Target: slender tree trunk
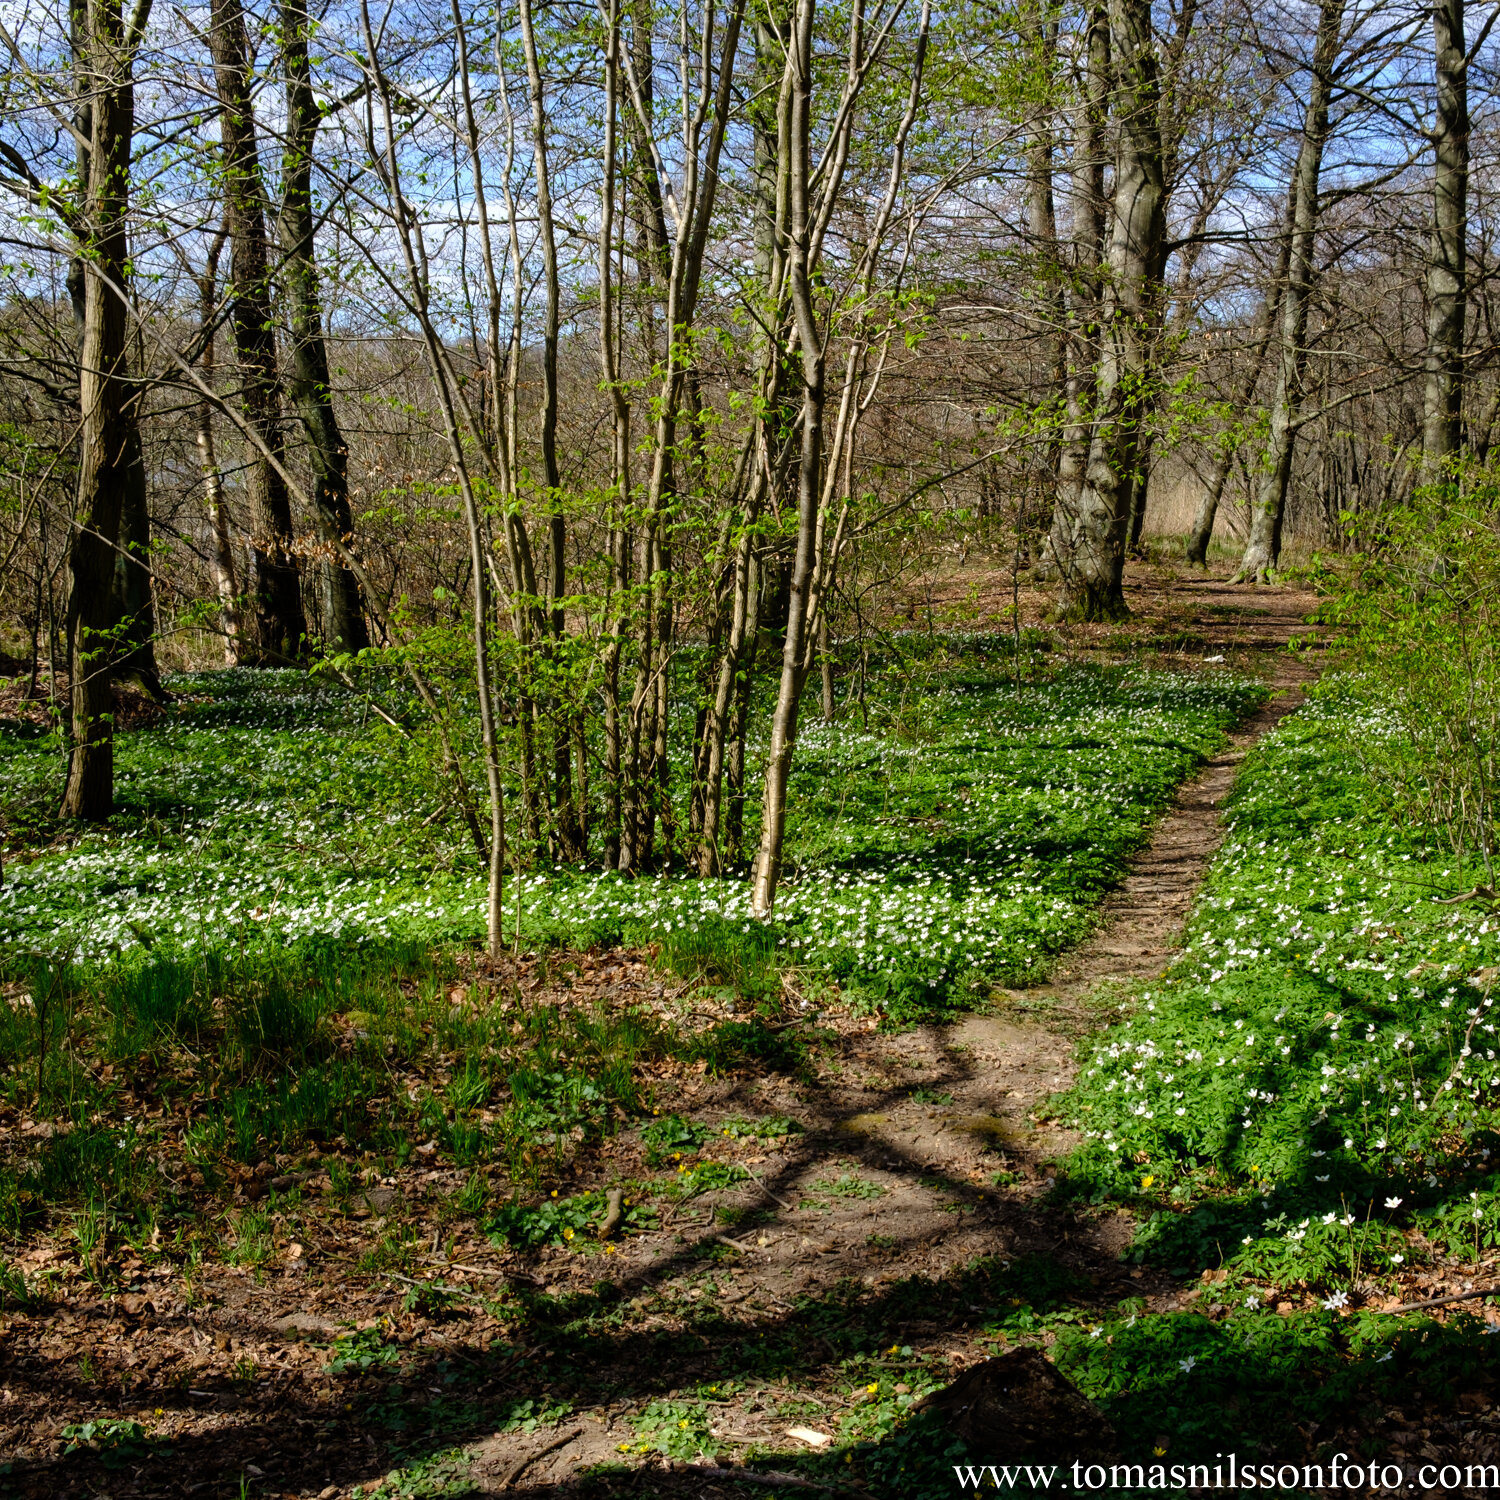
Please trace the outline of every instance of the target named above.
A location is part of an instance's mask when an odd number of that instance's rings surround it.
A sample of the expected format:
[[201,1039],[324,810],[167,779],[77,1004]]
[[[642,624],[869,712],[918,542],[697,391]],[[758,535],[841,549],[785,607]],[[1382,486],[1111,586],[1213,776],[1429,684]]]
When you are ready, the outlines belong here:
[[[240,617],[235,563],[220,468],[216,451],[213,404],[206,396],[197,405],[196,440],[204,486],[205,511],[209,524],[209,565],[220,607],[219,614],[225,665],[236,666],[239,660]],[[204,383],[211,391],[215,382],[216,336],[209,331],[216,315],[218,268],[228,232],[227,225],[219,231],[210,245],[203,272],[199,279],[199,316],[204,348],[199,363]]]
[[1433,219],[1427,270],[1428,334],[1424,391],[1423,468],[1426,483],[1436,483],[1462,443],[1463,356],[1466,313],[1467,196],[1469,165],[1469,132],[1464,0],[1434,0],[1432,11],[1436,78],[1436,116],[1432,136],[1434,150]]
[[1104,0],[1091,0],[1083,49],[1082,107],[1074,147],[1070,189],[1073,229],[1071,273],[1067,281],[1063,387],[1063,425],[1057,452],[1057,488],[1053,514],[1038,576],[1044,578],[1066,578],[1072,567],[1080,497],[1086,467],[1099,355],[1100,269],[1105,249],[1105,159],[1110,60],[1109,25]]
[[787,183],[788,290],[800,357],[802,384],[800,450],[796,479],[797,531],[779,689],[773,716],[766,764],[761,837],[751,891],[751,912],[762,918],[769,916],[779,882],[785,835],[787,794],[802,698],[810,657],[807,632],[816,622],[808,615],[814,592],[822,483],[825,357],[813,299],[811,252],[813,221],[810,180],[813,22],[816,0],[798,0],[786,67],[790,78],[789,139],[781,152]]
[[1128,613],[1122,586],[1131,483],[1139,467],[1143,417],[1149,406],[1165,249],[1165,184],[1163,175],[1158,73],[1149,0],[1108,0],[1118,141],[1098,383],[1087,464],[1079,494],[1073,553],[1058,605],[1059,615],[1090,620],[1117,619]]
[[[1271,335],[1284,290],[1290,250],[1290,224],[1282,237],[1278,261],[1257,318],[1255,340],[1247,357],[1243,377],[1235,392],[1235,412],[1244,412],[1252,404],[1264,366]],[[1207,553],[1213,534],[1219,504],[1234,460],[1236,445],[1224,440],[1217,451],[1211,476],[1198,505],[1186,546],[1185,559],[1189,564],[1207,569]]]
[[157,621],[150,555],[150,530],[146,468],[136,410],[138,397],[132,402],[123,467],[124,478],[119,543],[115,556],[112,629],[114,636],[113,678],[131,680],[157,702],[166,702],[169,696],[162,687],[154,649]]
[[1130,476],[1129,497],[1129,524],[1127,551],[1132,556],[1139,556],[1147,505],[1151,458],[1151,442],[1149,434],[1142,437],[1135,472]]
[[413,222],[402,186],[394,111],[388,82],[379,67],[367,0],[361,0],[359,13],[366,54],[371,64],[371,85],[379,101],[383,131],[383,148],[377,145],[372,122],[369,144],[391,205],[416,317],[420,328],[451,461],[460,491],[472,569],[472,639],[483,756],[490,806],[490,832],[487,877],[487,940],[490,957],[499,957],[503,947],[502,910],[506,828],[500,745],[489,646],[491,628],[486,538],[458,417],[450,370],[431,315],[428,264],[420,244],[421,227]]
[[620,0],[610,0],[604,77],[605,101],[604,180],[602,184],[599,247],[599,301],[601,374],[611,405],[611,514],[609,534],[609,585],[613,598],[608,620],[603,668],[604,724],[605,868],[619,867],[622,807],[622,718],[620,698],[621,651],[627,628],[627,599],[630,580],[630,543],[627,519],[630,502],[630,408],[621,378],[619,339],[618,286],[614,274],[615,258],[618,121],[622,33]]
[[1308,315],[1316,278],[1315,246],[1319,215],[1319,187],[1322,158],[1329,131],[1329,114],[1344,13],[1344,0],[1322,0],[1304,123],[1292,181],[1287,283],[1281,309],[1277,380],[1271,409],[1269,440],[1252,510],[1248,541],[1234,580],[1267,583],[1279,559],[1284,516],[1302,402]]
[[732,712],[726,735],[725,798],[722,865],[738,864],[744,859],[744,816],[747,791],[746,764],[747,739],[754,680],[755,659],[759,648],[759,635],[764,579],[758,551],[751,549],[747,589],[747,609],[743,666],[734,683]]
[[308,48],[312,24],[305,0],[283,0],[281,21],[287,119],[278,225],[290,337],[288,393],[306,438],[315,514],[321,545],[318,570],[319,627],[329,650],[353,652],[370,645],[357,579],[336,544],[352,545],[353,522],[348,489],[348,451],[333,405],[316,256],[312,172],[316,135],[322,115],[311,84]]
[[126,295],[129,276],[128,218],[134,111],[133,70],[136,49],[150,9],[145,0],[127,23],[118,0],[94,0],[82,21],[76,55],[79,93],[90,95],[88,169],[75,227],[82,265],[83,315],[79,370],[80,439],[76,521],[69,552],[70,588],[67,622],[71,704],[70,759],[61,817],[102,821],[113,812],[113,721],[110,680],[113,579],[124,497],[139,450],[128,358]]
[[[665,327],[668,334],[656,404],[651,474],[642,511],[641,548],[644,590],[635,684],[631,699],[620,860],[621,869],[640,868],[650,860],[658,812],[671,821],[667,733],[674,612],[669,525],[677,498],[676,457],[693,352],[691,339],[719,180],[719,166],[733,103],[734,66],[745,9],[744,0],[733,0],[724,18],[716,69],[708,33],[699,39],[700,88],[692,111],[684,110],[681,152],[683,179],[674,216],[676,228],[665,278]],[[633,8],[636,51],[631,83],[638,180],[645,192],[646,224],[638,260],[643,280],[650,280],[650,267],[664,258],[655,251],[656,236],[666,233],[657,213],[659,195],[649,139],[650,116],[645,103],[642,14],[649,14],[648,0],[636,0]]]
[[748,677],[755,644],[759,582],[754,529],[759,518],[764,489],[763,479],[757,475],[745,504],[736,548],[728,628],[712,696],[707,708],[702,741],[701,806],[697,864],[699,873],[707,878],[721,873],[724,861],[720,845],[726,741],[731,737],[733,720],[741,695],[742,682]]
[[245,487],[251,529],[249,594],[253,618],[247,630],[249,653],[258,665],[294,660],[302,653],[307,632],[295,557],[290,501],[279,465],[284,449],[281,425],[281,383],[277,357],[264,203],[244,17],[239,0],[212,0],[210,40],[220,105],[221,161],[231,249],[232,328],[241,384],[241,405],[251,438],[246,451]]
[[[1049,434],[1046,455],[1049,470],[1055,473],[1061,454],[1068,370],[1068,341],[1066,321],[1065,274],[1058,232],[1054,185],[1054,133],[1051,82],[1056,66],[1058,22],[1055,12],[1043,20],[1041,38],[1043,62],[1048,82],[1047,93],[1036,111],[1026,149],[1027,187],[1027,237],[1036,268],[1032,297],[1048,364]],[[1022,536],[1020,507],[1017,514],[1017,545],[1029,547],[1030,539]],[[1044,559],[1040,566],[1044,573],[1049,565]]]
[[549,126],[531,0],[519,0],[519,17],[530,99],[536,212],[542,256],[545,305],[542,344],[542,389],[539,416],[539,434],[545,509],[549,518],[547,591],[551,683],[546,699],[552,743],[552,801],[560,857],[570,860],[583,856],[581,807],[575,805],[571,756],[577,713],[563,684],[565,616],[567,530],[556,444],[558,409],[558,354],[561,294],[548,153]]

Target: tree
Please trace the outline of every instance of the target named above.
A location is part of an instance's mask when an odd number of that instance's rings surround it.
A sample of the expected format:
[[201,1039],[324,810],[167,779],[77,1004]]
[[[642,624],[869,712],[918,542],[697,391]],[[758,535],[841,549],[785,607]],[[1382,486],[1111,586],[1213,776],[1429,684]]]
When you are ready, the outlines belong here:
[[[280,373],[276,347],[271,271],[264,207],[266,201],[260,161],[246,29],[240,0],[213,0],[210,13],[210,42],[219,100],[220,163],[231,254],[231,325],[240,378],[240,401],[246,424],[245,490],[251,528],[247,590],[251,612],[243,635],[247,660],[264,665],[288,663],[301,657],[307,635],[284,464]],[[305,292],[305,278],[294,277],[294,309]],[[312,349],[306,338],[298,340],[307,359]],[[307,399],[316,400],[314,380]]]
[[1149,406],[1165,256],[1165,200],[1156,51],[1148,0],[1109,0],[1108,11],[1113,72],[1111,97],[1118,133],[1102,315],[1100,360],[1086,468],[1079,487],[1073,548],[1057,608],[1060,615],[1088,620],[1118,619],[1128,612],[1123,593],[1123,572],[1131,487],[1140,462],[1143,418]]
[[1436,90],[1435,120],[1431,133],[1434,159],[1432,224],[1427,267],[1428,334],[1424,380],[1423,469],[1428,482],[1435,482],[1462,440],[1463,362],[1466,315],[1467,209],[1469,165],[1468,62],[1465,47],[1464,0],[1433,0],[1432,13]]
[[1315,252],[1321,205],[1319,191],[1322,161],[1329,134],[1329,114],[1342,38],[1345,0],[1322,0],[1311,65],[1305,114],[1289,194],[1286,288],[1281,302],[1276,384],[1270,411],[1270,430],[1245,550],[1235,576],[1236,581],[1268,582],[1280,556],[1284,515],[1292,469],[1293,451],[1301,416],[1309,308],[1317,275]]
[[113,715],[111,681],[117,619],[115,582],[122,516],[127,492],[140,481],[140,447],[129,355],[128,308],[130,270],[128,223],[131,188],[131,149],[135,120],[134,66],[150,15],[150,0],[138,0],[127,17],[119,0],[92,0],[75,11],[75,88],[79,99],[89,101],[79,143],[88,161],[81,203],[69,212],[83,278],[83,313],[79,368],[79,471],[76,520],[69,553],[70,590],[67,617],[72,745],[61,811],[64,818],[103,820],[113,812]]
[[302,425],[312,476],[312,494],[321,547],[318,563],[319,626],[327,647],[355,652],[370,644],[358,584],[339,547],[352,539],[353,525],[348,492],[348,449],[334,409],[315,248],[316,224],[312,183],[317,135],[323,114],[312,87],[308,47],[313,28],[305,0],[284,0],[280,12],[286,115],[278,228],[282,255],[281,278],[287,296],[289,366],[288,393]]

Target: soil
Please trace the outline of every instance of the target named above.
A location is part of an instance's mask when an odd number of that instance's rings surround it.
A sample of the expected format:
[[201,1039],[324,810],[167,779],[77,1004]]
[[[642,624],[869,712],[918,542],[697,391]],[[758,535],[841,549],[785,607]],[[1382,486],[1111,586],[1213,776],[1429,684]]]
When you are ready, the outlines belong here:
[[[856,1401],[823,1329],[834,1314],[915,1350],[955,1377],[991,1354],[962,1298],[965,1275],[979,1257],[1043,1256],[1078,1275],[1102,1310],[1133,1294],[1154,1311],[1184,1306],[1201,1290],[1120,1261],[1134,1229],[1128,1213],[1084,1213],[1049,1206],[1052,1164],[1073,1142],[1049,1117],[1048,1098],[1072,1078],[1075,1043],[1111,1016],[1124,991],[1166,966],[1221,835],[1220,808],[1244,752],[1294,706],[1316,668],[1284,647],[1309,631],[1310,594],[1140,573],[1130,579],[1141,632],[1168,642],[1163,657],[1217,671],[1216,657],[1263,672],[1275,693],[1178,797],[1124,883],[1104,904],[1097,935],[1062,960],[1048,985],[998,994],[990,1012],[893,1035],[831,1007],[814,1022],[825,1042],[816,1079],[761,1072],[716,1079],[683,1070],[655,1081],[667,1107],[708,1125],[733,1117],[787,1115],[803,1129],[771,1140],[719,1137],[710,1154],[746,1167],[753,1179],[663,1208],[658,1228],[603,1244],[522,1252],[498,1249],[448,1203],[465,1174],[413,1167],[340,1199],[315,1160],[301,1186],[313,1205],[291,1226],[277,1222],[273,1259],[258,1266],[149,1264],[118,1246],[85,1263],[70,1237],[23,1246],[13,1263],[55,1277],[48,1305],[0,1314],[0,1495],[345,1497],[390,1476],[380,1494],[744,1495],[731,1466],[751,1450],[812,1453]],[[708,1467],[641,1454],[633,1421],[647,1405],[732,1376],[738,1388],[714,1410],[719,1457]],[[641,954],[556,955],[507,976],[522,988],[581,988],[670,1009],[673,997]],[[579,1160],[560,1194],[650,1174],[636,1130]],[[338,1367],[336,1338],[370,1328],[401,1352],[401,1364]],[[140,1421],[148,1441],[114,1448],[76,1427],[102,1418]],[[433,1278],[450,1290],[447,1307],[406,1307],[413,1283]],[[1118,634],[1093,627],[1070,638],[1072,650],[1124,650]],[[573,1408],[560,1422],[515,1408],[550,1397]],[[261,1198],[274,1163],[235,1188],[241,1205]],[[757,1351],[788,1350],[774,1371],[757,1378]],[[1009,580],[999,579],[979,600],[1009,604]],[[619,1465],[612,1479],[582,1477],[598,1465]],[[11,1118],[2,1131],[43,1128]]]

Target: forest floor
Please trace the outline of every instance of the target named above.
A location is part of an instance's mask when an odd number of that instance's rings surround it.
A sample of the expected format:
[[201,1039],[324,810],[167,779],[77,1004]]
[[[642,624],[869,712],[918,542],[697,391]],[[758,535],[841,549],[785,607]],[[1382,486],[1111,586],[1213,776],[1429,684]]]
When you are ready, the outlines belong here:
[[[431,1142],[418,1147],[405,1169],[355,1185],[333,1159],[287,1174],[271,1162],[242,1172],[232,1194],[243,1215],[271,1203],[259,1252],[181,1267],[108,1242],[37,1241],[14,1261],[24,1275],[57,1274],[48,1300],[0,1316],[0,1495],[67,1496],[729,1495],[806,1492],[890,1495],[877,1464],[829,1474],[821,1451],[889,1439],[915,1400],[1026,1333],[1033,1308],[1065,1308],[1080,1325],[1131,1298],[1140,1316],[1189,1308],[1213,1286],[1121,1260],[1136,1230],[1130,1210],[1053,1203],[1054,1164],[1079,1141],[1050,1116],[1049,1099],[1073,1080],[1077,1042],[1119,1016],[1121,999],[1166,966],[1223,832],[1219,812],[1244,752],[1299,703],[1318,651],[1286,652],[1316,604],[1310,594],[1143,573],[1131,582],[1136,625],[1096,632],[1100,652],[1152,649],[1182,668],[1218,655],[1264,678],[1274,693],[1178,796],[1085,943],[1065,955],[1046,984],[998,992],[983,1012],[896,1032],[827,1004],[815,1017],[816,1046],[801,1069],[743,1065],[715,1078],[701,1063],[659,1062],[652,1078],[660,1117],[578,1156],[557,1194],[561,1243],[501,1248],[454,1208],[467,1174],[432,1166]],[[671,1018],[684,990],[639,951],[560,951],[466,976],[526,995],[633,1004]],[[603,1242],[593,1232],[607,1184],[643,1182],[660,1169],[682,1173],[685,1188]],[[1489,1408],[1476,1397],[1456,1420],[1423,1417],[1418,1401],[1403,1423],[1435,1452],[1474,1453]],[[956,584],[957,598],[1004,601],[1005,578]],[[12,1114],[10,1129],[45,1129]]]

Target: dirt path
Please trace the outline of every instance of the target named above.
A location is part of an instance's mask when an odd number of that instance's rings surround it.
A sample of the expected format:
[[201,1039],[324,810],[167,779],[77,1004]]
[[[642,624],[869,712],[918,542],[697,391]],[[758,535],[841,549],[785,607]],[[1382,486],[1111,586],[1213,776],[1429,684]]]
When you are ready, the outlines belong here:
[[[86,1286],[70,1270],[47,1311],[13,1316],[0,1300],[0,1465],[17,1453],[17,1472],[0,1494],[136,1497],[349,1496],[742,1496],[746,1491],[660,1455],[650,1422],[666,1422],[691,1457],[699,1439],[727,1464],[751,1452],[810,1452],[869,1402],[869,1361],[894,1345],[940,1383],[994,1349],[981,1333],[997,1299],[980,1266],[1033,1265],[1065,1277],[1071,1307],[1114,1307],[1127,1292],[1168,1309],[1190,1289],[1119,1260],[1134,1231],[1128,1214],[1078,1214],[1048,1201],[1049,1167],[1072,1141],[1045,1118],[1045,1100],[1072,1077],[1074,1046],[1105,1017],[1096,992],[1106,980],[1134,984],[1165,967],[1221,835],[1219,811],[1244,750],[1296,704],[1313,668],[1282,649],[1306,628],[1312,596],[1143,573],[1132,581],[1135,635],[1093,626],[1069,638],[1070,650],[1154,653],[1163,664],[1217,670],[1205,658],[1259,671],[1278,693],[1178,797],[1102,914],[1097,935],[1064,958],[1048,985],[1008,994],[994,1012],[894,1035],[842,1014],[825,1016],[818,1075],[672,1076],[664,1104],[711,1131],[733,1120],[788,1116],[803,1128],[780,1137],[710,1136],[703,1153],[754,1174],[721,1189],[666,1203],[655,1226],[602,1246],[585,1233],[568,1248],[497,1251],[475,1216],[452,1208],[466,1172],[431,1169],[422,1155],[341,1206],[320,1207],[332,1180],[310,1179],[296,1240],[260,1269],[210,1259],[193,1271],[122,1259],[115,1291]],[[602,987],[680,1021],[662,977],[640,953],[550,958],[554,984]],[[662,1175],[635,1129],[609,1141],[561,1193]],[[69,1423],[140,1418],[150,1439],[120,1438],[128,1465],[66,1457]],[[34,1276],[77,1259],[65,1236],[19,1261]],[[251,1210],[253,1180],[237,1186],[235,1216]],[[413,1302],[419,1281],[451,1289]]]
[[[1125,1212],[1085,1219],[1044,1209],[1052,1162],[1073,1144],[1072,1136],[1045,1121],[1044,1101],[1073,1077],[1075,1044],[1101,1019],[1094,993],[1103,984],[1133,985],[1164,970],[1177,948],[1185,920],[1224,834],[1219,812],[1247,749],[1299,704],[1316,668],[1284,651],[1293,635],[1306,635],[1312,595],[1195,580],[1169,585],[1177,630],[1191,633],[1195,658],[1216,657],[1264,676],[1274,693],[1178,796],[1122,885],[1105,903],[1096,935],[1066,956],[1047,985],[1009,995],[1000,1011],[891,1036],[872,1031],[846,1035],[836,1077],[751,1095],[707,1086],[687,1104],[700,1119],[752,1110],[785,1112],[804,1122],[806,1133],[747,1161],[763,1184],[719,1199],[720,1207],[755,1220],[752,1232],[724,1236],[710,1219],[670,1248],[642,1242],[628,1271],[638,1296],[712,1296],[744,1318],[773,1317],[799,1298],[827,1298],[854,1280],[875,1291],[917,1275],[939,1282],[982,1256],[1045,1256],[1092,1282],[1101,1307],[1133,1292],[1155,1309],[1176,1306],[1182,1289],[1158,1271],[1129,1271],[1118,1258],[1134,1231]],[[572,1493],[568,1479],[585,1466],[613,1458],[634,1429],[607,1411],[581,1423],[571,1440],[542,1452],[542,1438],[497,1437],[481,1450],[476,1473],[493,1481],[535,1450],[527,1475],[529,1494]],[[931,1348],[956,1369],[978,1356],[963,1328],[934,1311],[932,1318],[910,1311],[885,1325],[901,1342]],[[721,1430],[739,1444],[788,1447],[786,1402],[762,1403],[754,1396],[727,1404]],[[809,1371],[823,1409],[807,1420],[815,1430],[835,1431],[838,1412],[822,1372]],[[731,1241],[735,1246],[706,1278],[697,1257]],[[684,1368],[673,1386],[690,1386],[694,1373]],[[1137,599],[1144,612],[1162,601]],[[711,1493],[691,1486],[670,1493]]]

